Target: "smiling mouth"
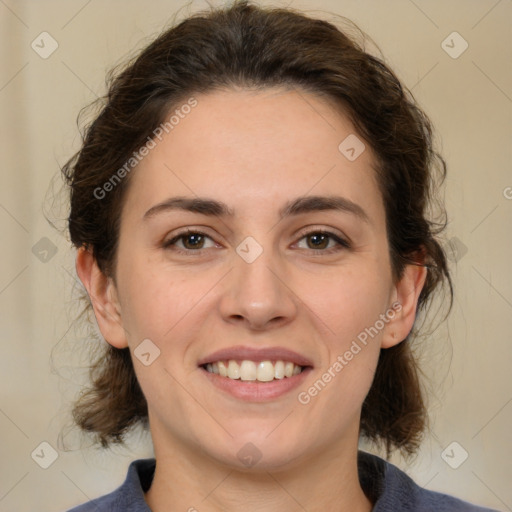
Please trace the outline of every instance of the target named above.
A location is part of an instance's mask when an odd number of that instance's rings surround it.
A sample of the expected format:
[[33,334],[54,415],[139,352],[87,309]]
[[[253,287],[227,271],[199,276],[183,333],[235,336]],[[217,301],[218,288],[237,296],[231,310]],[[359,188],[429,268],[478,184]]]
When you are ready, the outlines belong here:
[[241,361],[233,360],[212,362],[200,366],[208,372],[228,379],[246,381],[271,382],[275,380],[279,380],[292,377],[303,372],[307,367],[300,366],[292,362],[279,360],[275,361],[266,360],[257,362],[249,360],[243,360]]

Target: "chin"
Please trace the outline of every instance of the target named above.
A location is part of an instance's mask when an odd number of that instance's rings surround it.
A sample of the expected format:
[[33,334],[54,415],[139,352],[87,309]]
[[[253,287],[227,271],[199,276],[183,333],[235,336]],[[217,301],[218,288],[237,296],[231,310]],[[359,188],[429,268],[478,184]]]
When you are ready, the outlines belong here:
[[223,464],[238,470],[250,472],[284,470],[296,464],[298,459],[306,456],[305,439],[295,439],[289,435],[274,436],[275,432],[270,434],[275,425],[272,428],[249,432],[245,432],[234,435],[225,442],[224,451],[220,451],[218,443],[214,448],[213,457]]

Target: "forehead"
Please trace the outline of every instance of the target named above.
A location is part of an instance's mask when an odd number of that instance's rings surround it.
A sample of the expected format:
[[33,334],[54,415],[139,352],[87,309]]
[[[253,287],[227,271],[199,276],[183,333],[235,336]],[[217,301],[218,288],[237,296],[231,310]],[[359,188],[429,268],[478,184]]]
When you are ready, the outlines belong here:
[[[293,196],[341,194],[353,202],[365,204],[371,215],[379,216],[382,212],[381,200],[375,177],[375,159],[370,146],[357,136],[349,119],[330,101],[305,91],[279,88],[273,88],[258,91],[244,90],[223,90],[194,96],[197,103],[193,109],[184,109],[180,116],[174,115],[172,128],[159,139],[155,139],[155,145],[134,171],[125,204],[131,204],[127,213],[140,219],[150,206],[171,196],[214,197],[233,207],[235,213],[277,211]],[[347,158],[345,143],[347,139],[357,152],[365,149],[354,159]],[[180,110],[180,105],[174,105],[166,119]]]

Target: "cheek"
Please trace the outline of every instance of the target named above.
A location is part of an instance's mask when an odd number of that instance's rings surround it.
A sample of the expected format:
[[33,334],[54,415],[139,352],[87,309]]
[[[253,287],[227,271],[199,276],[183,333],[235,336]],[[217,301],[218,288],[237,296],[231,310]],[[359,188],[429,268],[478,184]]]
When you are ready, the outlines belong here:
[[121,305],[123,316],[123,325],[127,331],[129,337],[133,344],[141,337],[160,339],[172,326],[180,304],[176,297],[180,292],[179,288],[183,286],[178,279],[159,264],[156,259],[144,254],[144,250],[128,249],[121,238],[119,249],[118,276]]
[[183,364],[184,357],[191,340],[201,338],[200,330],[208,313],[211,312],[212,306],[209,300],[219,278],[215,272],[202,273],[199,277],[197,270],[192,272],[186,269],[170,270],[164,266],[147,264],[125,269],[122,293],[123,326],[127,332],[128,341],[133,351],[143,339],[149,338],[159,349],[163,358],[169,361],[172,367]]
[[368,328],[372,327],[388,307],[390,284],[388,277],[377,269],[367,266],[358,271],[353,269],[342,270],[318,280],[304,280],[299,293],[308,307],[316,314],[312,317],[317,319],[319,325],[323,325],[323,330],[331,347],[340,350]]
[[136,344],[139,339],[149,338],[157,342],[172,325],[174,307],[169,302],[169,294],[165,287],[160,286],[157,279],[153,276],[149,276],[142,271],[136,270],[125,275],[121,292],[122,302],[121,302],[123,322],[123,326],[127,332],[130,345]]

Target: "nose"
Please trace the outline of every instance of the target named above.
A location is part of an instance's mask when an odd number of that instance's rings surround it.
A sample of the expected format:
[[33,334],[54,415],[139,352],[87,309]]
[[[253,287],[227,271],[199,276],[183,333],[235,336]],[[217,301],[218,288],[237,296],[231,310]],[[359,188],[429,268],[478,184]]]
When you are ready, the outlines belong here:
[[234,267],[224,281],[224,289],[220,303],[220,312],[225,321],[234,324],[245,324],[245,327],[251,330],[264,330],[287,324],[295,318],[298,309],[299,299],[294,294],[289,272],[273,254],[271,250],[264,250],[257,259],[249,263],[237,254],[234,259]]

